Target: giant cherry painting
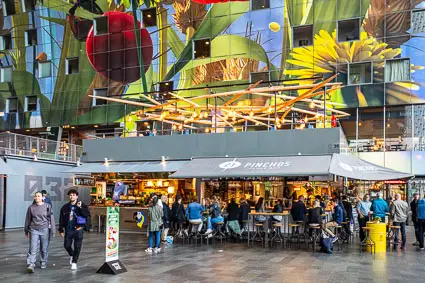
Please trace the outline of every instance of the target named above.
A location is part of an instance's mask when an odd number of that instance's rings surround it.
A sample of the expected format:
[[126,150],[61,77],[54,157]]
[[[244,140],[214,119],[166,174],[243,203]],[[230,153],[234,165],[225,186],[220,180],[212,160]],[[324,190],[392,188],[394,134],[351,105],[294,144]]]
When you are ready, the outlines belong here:
[[[110,79],[127,84],[135,81],[140,78],[140,71],[134,26],[134,20],[132,16],[126,13],[113,11],[103,14],[108,17],[108,33],[98,35],[94,35],[94,31],[92,27],[86,39],[86,50],[89,61],[93,68],[103,76]],[[139,27],[141,23],[137,22],[137,26],[140,30],[141,48],[143,58],[144,70],[147,71],[152,61],[153,51],[152,40],[147,30]]]

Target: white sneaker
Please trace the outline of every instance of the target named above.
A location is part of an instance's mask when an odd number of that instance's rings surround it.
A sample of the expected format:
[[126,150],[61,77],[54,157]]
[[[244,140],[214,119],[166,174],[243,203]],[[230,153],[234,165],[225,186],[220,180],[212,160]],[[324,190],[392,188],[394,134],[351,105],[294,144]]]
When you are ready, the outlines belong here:
[[154,252],[153,251],[153,249],[151,248],[149,248],[145,250],[145,252],[150,253]]
[[206,229],[208,230],[204,233],[207,234],[211,234],[213,231],[210,229]]
[[73,257],[71,255],[69,262],[72,266],[73,261],[72,263],[73,260]]
[[186,230],[183,230],[185,236],[188,237],[188,229],[184,229]]
[[161,248],[155,248],[152,250],[156,253],[161,251]]
[[77,270],[77,264],[76,263],[72,263],[71,266],[71,270]]

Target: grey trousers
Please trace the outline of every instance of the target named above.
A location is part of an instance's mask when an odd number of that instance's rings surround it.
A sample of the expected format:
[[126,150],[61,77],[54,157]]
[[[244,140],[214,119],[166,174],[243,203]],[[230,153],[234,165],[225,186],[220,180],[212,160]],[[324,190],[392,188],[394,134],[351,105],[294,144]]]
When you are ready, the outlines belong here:
[[47,264],[48,256],[49,234],[49,228],[44,228],[40,229],[31,229],[30,232],[29,244],[30,243],[29,253],[27,256],[27,263],[28,265],[32,265],[34,266],[36,262],[37,255],[40,250],[40,257],[41,263]]

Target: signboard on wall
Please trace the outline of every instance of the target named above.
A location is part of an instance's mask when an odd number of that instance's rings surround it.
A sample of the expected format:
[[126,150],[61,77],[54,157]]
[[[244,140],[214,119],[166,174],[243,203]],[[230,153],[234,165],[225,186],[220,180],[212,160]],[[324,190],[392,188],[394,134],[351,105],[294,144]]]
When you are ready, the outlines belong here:
[[73,180],[73,181],[74,186],[82,186],[93,187],[97,184],[95,184],[95,179],[91,177],[85,176],[75,176]]

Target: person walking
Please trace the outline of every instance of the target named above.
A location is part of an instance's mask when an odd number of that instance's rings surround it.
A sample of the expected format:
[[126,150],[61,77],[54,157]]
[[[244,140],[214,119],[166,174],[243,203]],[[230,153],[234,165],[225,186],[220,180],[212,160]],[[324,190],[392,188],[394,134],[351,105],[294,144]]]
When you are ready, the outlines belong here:
[[377,200],[376,198],[373,202],[372,200],[371,210],[368,214],[372,214],[374,218],[375,218],[379,217],[383,223],[385,221],[386,212],[387,213],[389,212],[389,208],[388,203],[384,200],[382,198],[382,194],[383,193],[379,192],[376,194]]
[[[400,194],[395,194],[394,200],[392,203],[390,215],[393,222],[393,226],[399,226],[402,238],[402,241],[401,250],[404,250],[406,242],[406,223],[408,216],[409,207],[406,201],[401,200],[401,198]],[[399,232],[397,228],[395,231],[395,235],[393,249],[397,250],[398,245],[399,241]]]
[[[163,208],[160,207],[158,203],[158,199],[156,195],[152,194],[154,195],[151,195],[151,199],[150,204],[148,209],[149,213],[149,237],[148,241],[149,243],[149,247],[144,251],[148,253],[156,252],[160,252],[161,248],[160,247],[160,228],[163,223]],[[153,238],[155,235],[155,246],[156,247],[152,248],[153,244]]]
[[417,208],[417,218],[418,222],[419,238],[419,245],[418,250],[420,251],[424,251],[424,241],[425,223],[425,194],[423,198],[418,201]]
[[416,242],[412,244],[415,246],[418,246],[419,244],[419,229],[417,215],[417,207],[419,199],[419,193],[415,192],[414,194],[413,192],[413,199],[410,204],[411,212],[411,218],[414,225]]
[[34,195],[34,202],[36,203],[30,205],[27,210],[24,229],[26,237],[29,239],[29,252],[27,256],[27,271],[33,274],[36,262],[37,254],[40,253],[41,269],[45,269],[47,267],[48,255],[48,250],[50,235],[55,235],[55,222],[51,205],[43,202],[42,192],[36,192]]
[[371,206],[370,198],[370,194],[366,194],[363,196],[363,200],[360,200],[357,204],[356,209],[358,214],[359,232],[360,241],[363,242],[366,237],[364,230],[361,228],[366,227],[366,224],[369,220],[369,214]]
[[71,270],[77,270],[77,264],[81,250],[83,241],[84,233],[84,228],[86,224],[89,213],[89,209],[82,201],[78,199],[79,194],[77,190],[72,189],[68,191],[69,200],[70,200],[67,204],[63,205],[60,211],[59,228],[60,235],[64,238],[64,246],[70,257]]

